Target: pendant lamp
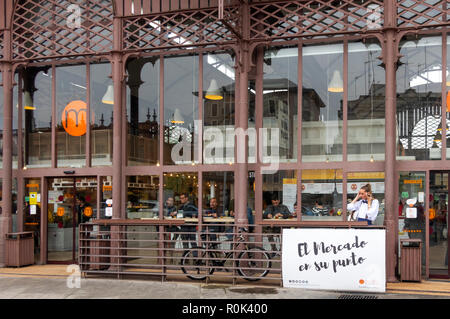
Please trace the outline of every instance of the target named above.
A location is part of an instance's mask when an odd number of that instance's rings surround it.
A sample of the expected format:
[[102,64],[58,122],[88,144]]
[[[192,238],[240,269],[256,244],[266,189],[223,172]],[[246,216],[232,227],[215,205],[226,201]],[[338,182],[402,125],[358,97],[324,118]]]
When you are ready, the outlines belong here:
[[212,81],[211,79],[210,85],[205,95],[205,98],[211,100],[222,100],[223,98],[223,96],[219,88],[215,79],[213,79]]
[[33,104],[33,100],[32,100],[30,92],[26,91],[24,93],[24,109],[27,110],[36,110],[36,109]]
[[329,92],[338,93],[343,92],[343,83],[342,78],[339,71],[337,70],[335,70],[333,74],[332,78],[328,86],[328,90]]
[[181,114],[181,113],[178,108],[175,111],[175,112],[173,116],[173,120],[172,118],[171,123],[176,124],[182,124],[184,123],[184,119],[182,115]]
[[114,88],[112,84],[110,85],[109,85],[105,94],[102,99],[102,103],[112,105],[114,104]]

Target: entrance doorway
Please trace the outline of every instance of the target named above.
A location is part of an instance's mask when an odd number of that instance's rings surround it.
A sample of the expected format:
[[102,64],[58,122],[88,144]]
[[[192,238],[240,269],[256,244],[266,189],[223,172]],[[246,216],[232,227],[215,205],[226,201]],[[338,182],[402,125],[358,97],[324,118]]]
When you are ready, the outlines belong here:
[[448,262],[449,232],[448,226],[449,204],[450,191],[449,187],[450,183],[450,171],[430,171],[430,187],[429,222],[429,263],[430,277],[437,277],[450,278],[450,270]]
[[47,236],[47,262],[67,264],[77,263],[78,255],[78,224],[87,222],[92,218],[96,218],[97,196],[97,177],[83,177],[69,178],[66,177],[62,178],[48,178],[48,213]]

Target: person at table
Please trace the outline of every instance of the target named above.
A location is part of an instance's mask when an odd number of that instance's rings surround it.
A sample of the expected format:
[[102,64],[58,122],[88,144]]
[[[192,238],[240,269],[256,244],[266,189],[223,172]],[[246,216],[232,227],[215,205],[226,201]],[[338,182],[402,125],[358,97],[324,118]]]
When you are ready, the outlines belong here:
[[[223,208],[219,206],[217,199],[215,197],[211,197],[209,205],[209,208],[205,210],[204,215],[204,217],[208,217],[217,218],[224,216],[224,212]],[[207,228],[210,233],[216,233],[221,232],[223,231],[223,227],[219,226],[210,226]],[[215,241],[218,239],[217,238],[216,234],[210,234],[210,237],[209,235],[211,241]]]
[[[263,217],[265,219],[275,219],[279,218],[283,219],[287,219],[291,214],[287,206],[279,203],[280,201],[277,194],[273,194],[271,199],[272,205],[269,205],[264,212]],[[275,255],[278,250],[277,248],[275,238],[279,235],[273,235],[281,233],[281,227],[263,227],[263,233],[268,233],[267,238],[270,244],[272,252],[272,255]]]
[[270,219],[274,218],[279,219],[277,218],[288,219],[291,214],[287,206],[282,204],[280,204],[280,200],[276,194],[273,194],[271,199],[272,205],[269,205],[266,209],[263,215],[264,220],[265,219]]
[[351,211],[351,209],[355,211],[354,215],[357,221],[367,221],[368,225],[372,225],[376,218],[378,214],[379,204],[378,200],[373,197],[371,188],[371,184],[366,184],[360,189],[357,195],[350,204],[347,204],[347,209]]
[[[180,196],[180,200],[181,204],[178,209],[178,213],[182,213],[183,218],[197,218],[198,214],[198,209],[194,204],[189,201],[189,193],[182,193]],[[182,231],[181,238],[183,243],[183,247],[186,249],[189,248],[189,243],[195,245],[196,233],[195,235],[196,229],[196,225],[192,226],[181,226],[181,233]]]

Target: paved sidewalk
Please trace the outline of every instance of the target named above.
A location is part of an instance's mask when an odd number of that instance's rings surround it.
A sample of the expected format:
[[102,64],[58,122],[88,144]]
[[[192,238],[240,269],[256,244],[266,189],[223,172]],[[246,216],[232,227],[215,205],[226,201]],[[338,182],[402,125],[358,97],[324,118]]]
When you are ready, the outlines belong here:
[[36,265],[22,268],[0,268],[0,299],[7,299],[112,299],[313,299],[336,299],[349,296],[354,298],[375,297],[379,299],[417,299],[427,298],[450,299],[450,281],[435,281],[429,280],[418,283],[388,283],[386,293],[379,294],[373,293],[361,293],[307,290],[282,288],[282,287],[251,285],[230,285],[208,284],[193,282],[178,282],[147,278],[140,280],[93,278],[81,278],[79,282],[79,288],[71,288],[67,285],[76,286],[78,282],[74,280],[68,280],[67,265],[46,265],[40,266]]

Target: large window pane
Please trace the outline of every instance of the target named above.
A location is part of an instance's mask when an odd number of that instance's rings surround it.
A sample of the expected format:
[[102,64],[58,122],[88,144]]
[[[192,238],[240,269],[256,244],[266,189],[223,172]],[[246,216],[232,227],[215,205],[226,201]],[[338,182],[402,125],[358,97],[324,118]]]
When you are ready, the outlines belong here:
[[228,54],[210,54],[204,55],[203,60],[204,106],[203,113],[204,135],[204,164],[221,164],[234,162],[234,127],[235,123],[234,119],[235,115],[235,78],[234,59]]
[[317,220],[321,221],[338,220],[342,220],[342,170],[325,169],[323,170],[302,170],[302,188],[301,192],[302,200],[302,221],[312,221]]
[[158,195],[159,191],[159,176],[127,176],[127,219],[155,218],[159,218],[159,199]]
[[159,58],[153,57],[151,58],[145,58],[135,59],[129,62],[127,67],[129,76],[127,83],[127,109],[128,131],[127,145],[128,161],[128,166],[147,165],[155,165],[159,163],[159,111],[160,99],[159,95],[160,87],[160,62]]
[[273,174],[263,174],[263,219],[284,219],[293,218],[295,210],[294,207],[297,200],[296,196],[297,194],[297,171],[293,170],[288,171],[279,171]]
[[[427,195],[425,192],[426,185],[425,172],[400,172],[399,175],[399,220],[398,224],[399,228],[399,246],[402,239],[420,239],[422,242],[422,265],[425,265],[426,260],[425,229],[426,221],[424,213],[426,212],[425,201]],[[434,197],[430,197],[430,209],[434,203]],[[434,185],[430,182],[430,191]],[[400,246],[398,251],[401,253]]]
[[450,140],[448,137],[450,134],[450,130],[449,132],[450,126],[450,74],[450,36],[448,37],[447,38],[447,59],[446,80],[446,104],[445,102],[446,108],[446,120],[447,134],[446,132],[447,140],[447,147],[446,158],[450,160]]
[[94,64],[90,65],[90,90],[91,126],[91,162],[92,166],[107,166],[112,165],[113,133],[113,117],[114,97],[112,87],[113,83],[110,77],[111,71],[111,67],[109,63],[107,64]]
[[86,65],[79,65],[77,66],[66,66],[56,68],[56,112],[57,116],[56,120],[57,136],[57,163],[58,167],[84,167],[86,164],[86,131],[87,127],[86,78]]
[[169,57],[164,60],[164,159],[164,163],[168,165],[175,164],[193,164],[195,155],[194,142],[196,131],[194,120],[198,120],[198,56],[183,56],[179,57]]
[[313,45],[303,47],[303,85],[302,108],[302,161],[307,162],[317,162],[342,161],[342,123],[343,83],[343,44],[331,44],[329,45]]
[[413,37],[404,39],[400,44],[401,63],[397,71],[397,130],[398,134],[397,149],[397,160],[418,160],[441,159],[442,135],[441,114],[442,56],[441,37],[423,37],[419,39]]
[[[3,167],[3,122],[4,122],[3,117],[3,105],[4,101],[3,92],[3,87],[4,86],[0,87],[0,147],[0,168]],[[0,83],[3,83],[2,72],[0,72]]]
[[25,160],[25,166],[29,168],[34,167],[51,167],[51,136],[52,114],[52,75],[51,68],[40,69],[36,68],[31,68],[24,71],[22,105],[24,112],[23,120]]
[[384,70],[380,64],[378,58],[381,54],[381,46],[377,43],[370,41],[364,42],[349,43],[348,56],[348,127],[348,136],[347,149],[349,161],[367,161],[384,160],[385,146],[385,77]]
[[263,162],[295,162],[297,158],[297,130],[298,126],[297,115],[298,67],[298,50],[296,46],[292,48],[276,48],[268,50],[264,53],[264,70],[263,93],[263,128],[267,130],[265,135],[263,149]]

